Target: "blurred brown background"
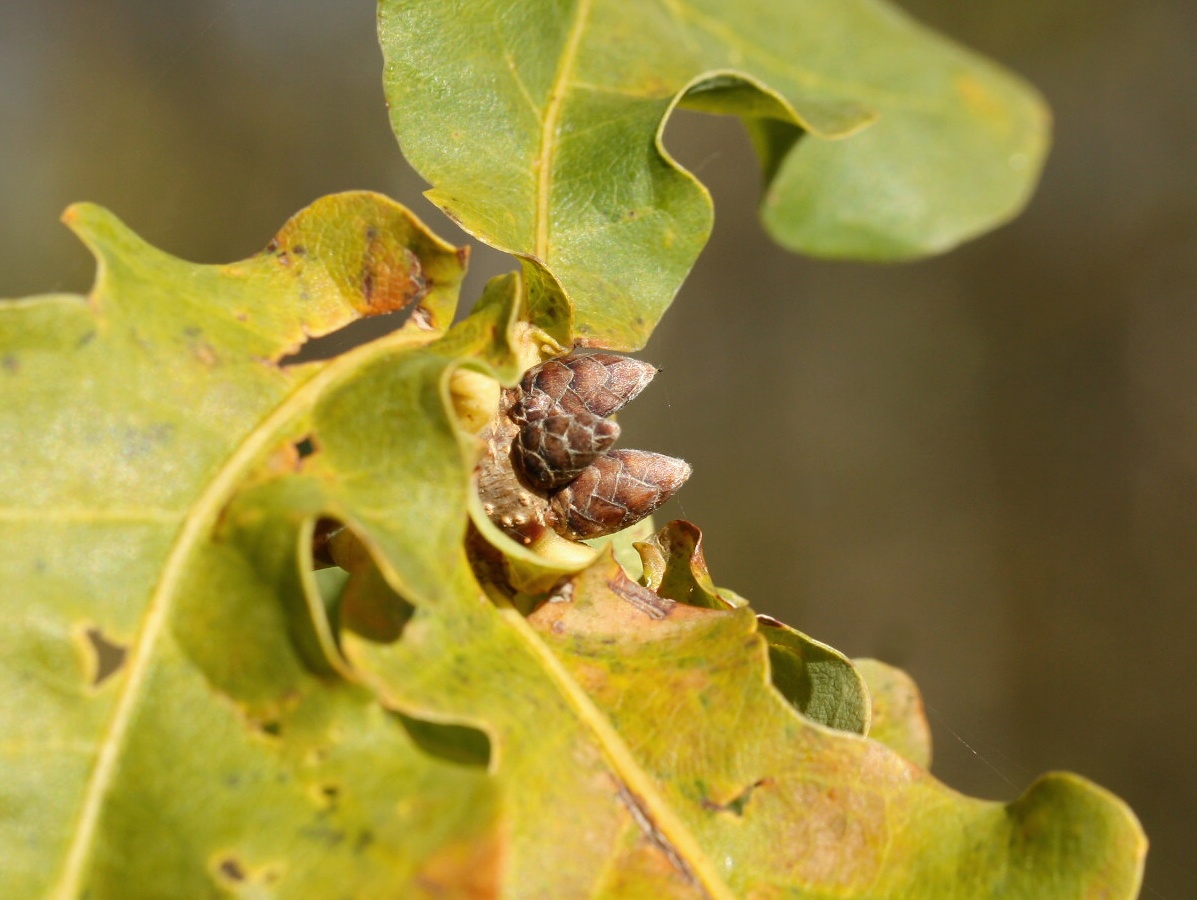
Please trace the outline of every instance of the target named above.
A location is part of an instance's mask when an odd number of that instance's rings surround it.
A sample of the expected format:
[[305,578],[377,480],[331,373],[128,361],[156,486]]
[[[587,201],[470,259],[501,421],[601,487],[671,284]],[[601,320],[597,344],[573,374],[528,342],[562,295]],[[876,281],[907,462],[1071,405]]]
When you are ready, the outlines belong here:
[[[789,255],[768,244],[755,221],[756,165],[736,122],[683,115],[669,129],[670,148],[714,190],[716,235],[644,356],[666,370],[623,418],[627,444],[682,454],[697,473],[670,510],[703,526],[714,576],[767,611],[854,655],[875,655],[907,667],[922,684],[937,741],[936,773],[962,791],[1011,799],[1041,770],[1071,768],[1118,792],[1136,808],[1153,842],[1144,897],[1197,897],[1197,757],[1197,651],[1197,112],[1197,5],[1190,0],[1015,0],[1001,5],[905,0],[910,11],[1024,74],[1044,91],[1056,112],[1056,146],[1035,201],[1018,221],[939,260],[895,267],[816,262]],[[444,235],[455,230],[420,198],[421,181],[402,164],[386,122],[371,1],[289,0],[0,0],[0,297],[89,287],[91,259],[56,220],[65,204],[81,198],[107,204],[150,241],[192,261],[225,262],[255,253],[289,215],[321,194],[349,188],[380,189],[409,203]],[[485,276],[508,267],[497,255],[478,251],[466,297],[476,297]]]

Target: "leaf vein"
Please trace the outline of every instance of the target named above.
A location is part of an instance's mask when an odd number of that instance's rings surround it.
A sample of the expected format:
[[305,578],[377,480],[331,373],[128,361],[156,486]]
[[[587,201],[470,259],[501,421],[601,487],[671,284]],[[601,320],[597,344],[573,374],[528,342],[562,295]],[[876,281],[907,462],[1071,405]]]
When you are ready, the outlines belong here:
[[579,0],[571,27],[549,93],[548,102],[542,122],[539,153],[536,162],[538,178],[535,247],[536,256],[542,260],[547,260],[549,243],[550,197],[552,191],[553,169],[557,147],[557,133],[562,107],[588,19],[592,0]]

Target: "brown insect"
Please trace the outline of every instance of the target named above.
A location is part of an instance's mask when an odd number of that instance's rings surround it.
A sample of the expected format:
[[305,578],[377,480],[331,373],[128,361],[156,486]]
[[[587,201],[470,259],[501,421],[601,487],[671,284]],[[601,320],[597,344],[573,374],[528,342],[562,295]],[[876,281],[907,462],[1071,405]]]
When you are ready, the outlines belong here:
[[[611,450],[621,431],[608,417],[637,396],[658,372],[655,367],[641,361],[604,352],[557,357],[529,370],[516,388],[506,391],[500,418],[488,437],[488,454],[479,469],[479,487],[489,516],[502,527],[527,542],[537,527],[550,527],[568,538],[581,539],[613,533],[638,522],[664,503],[688,478],[692,469],[685,462],[660,454],[636,450]],[[513,486],[503,473],[510,471],[520,483]]]

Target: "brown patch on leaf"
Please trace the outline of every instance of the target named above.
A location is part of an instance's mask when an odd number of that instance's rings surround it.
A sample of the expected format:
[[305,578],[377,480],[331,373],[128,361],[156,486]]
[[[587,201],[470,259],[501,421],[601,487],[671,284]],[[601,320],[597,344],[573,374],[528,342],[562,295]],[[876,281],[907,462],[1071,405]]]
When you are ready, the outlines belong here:
[[631,580],[609,555],[570,579],[573,602],[542,603],[528,619],[542,633],[557,635],[576,635],[590,641],[614,643],[626,640],[637,642],[650,641],[675,630],[688,628],[711,616],[731,615],[730,611],[724,612],[678,604]]
[[423,893],[431,897],[458,898],[462,900],[494,900],[500,896],[504,849],[504,842],[498,834],[489,833],[469,839],[452,841],[439,848],[415,873],[414,881]]
[[773,854],[777,869],[798,882],[815,886],[827,893],[854,894],[872,882],[883,859],[876,849],[885,846],[887,838],[887,819],[884,796],[866,786],[839,785],[795,775],[778,777],[779,790],[754,798],[752,805],[763,804],[762,815],[782,814],[777,823],[777,842]]
[[426,295],[429,288],[420,259],[408,248],[398,245],[393,235],[370,228],[367,232],[367,242],[358,279],[360,290],[365,302],[363,312],[367,315],[379,315],[403,309]]
[[623,599],[650,618],[659,620],[667,617],[675,605],[673,601],[661,597],[647,588],[631,580],[620,570],[614,578],[610,579],[607,583],[612,592]]

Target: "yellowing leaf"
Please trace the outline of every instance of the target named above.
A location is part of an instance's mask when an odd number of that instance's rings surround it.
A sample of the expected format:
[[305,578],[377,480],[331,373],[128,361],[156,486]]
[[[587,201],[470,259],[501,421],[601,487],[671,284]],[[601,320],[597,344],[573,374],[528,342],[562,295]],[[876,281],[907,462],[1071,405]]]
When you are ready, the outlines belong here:
[[930,768],[932,752],[930,728],[925,717],[921,696],[916,684],[907,673],[874,659],[855,659],[852,663],[867,684],[872,704],[872,715],[868,736],[884,744],[923,768]]
[[660,143],[665,121],[677,105],[743,118],[759,150],[768,183],[762,211],[769,230],[785,246],[823,255],[894,259],[938,252],[1010,218],[1023,205],[1036,179],[1046,149],[1047,114],[1033,90],[1001,69],[924,29],[881,0],[568,0],[381,0],[380,26],[393,128],[409,161],[433,184],[429,197],[475,237],[525,258],[535,320],[563,342],[632,349],[642,346],[707,239],[713,218],[706,189],[673,162]]
[[1047,775],[1008,805],[961,797],[880,743],[822,727],[797,714],[769,684],[766,643],[749,608],[713,610],[668,601],[635,584],[609,555],[561,585],[527,620],[513,608],[493,608],[465,577],[456,601],[418,610],[397,642],[374,643],[346,636],[347,657],[386,703],[428,717],[438,712],[486,731],[493,747],[491,767],[506,815],[507,896],[626,896],[697,897],[1090,897],[1132,898],[1137,890],[1145,845],[1136,820],[1117,799],[1074,775]]
[[[464,535],[467,466],[439,390],[448,361],[419,349],[437,338],[452,318],[464,257],[428,233],[402,207],[374,194],[325,197],[292,220],[262,254],[229,266],[193,266],[150,248],[96,206],[74,207],[67,219],[100,260],[91,295],[32,298],[0,305],[0,436],[6,451],[0,474],[0,581],[4,586],[0,624],[0,729],[5,776],[0,787],[0,837],[4,890],[13,897],[190,897],[242,892],[274,896],[330,896],[351,880],[366,895],[388,893],[395,884],[423,885],[411,895],[458,889],[466,879],[494,883],[498,869],[459,872],[459,862],[487,860],[496,813],[492,786],[480,768],[454,765],[421,751],[403,724],[352,683],[315,676],[291,642],[300,569],[272,563],[301,556],[303,525],[313,514],[301,504],[254,507],[243,499],[281,477],[321,504],[319,472],[329,464],[353,465],[355,449],[337,443],[340,420],[367,420],[375,436],[374,456],[415,453],[393,490],[429,493],[405,554],[391,551],[404,582],[436,599],[439,542],[455,549]],[[278,363],[311,335],[326,333],[367,312],[411,311],[401,332],[335,361],[287,367]],[[251,524],[289,516],[294,527],[262,535]],[[384,499],[375,491],[354,513],[367,524]],[[368,490],[343,471],[337,488]],[[316,452],[299,458],[305,437]],[[376,361],[398,354],[394,368]]]
[[[93,897],[308,896],[789,897],[1134,896],[1145,847],[1136,819],[1117,799],[1073,775],[1048,775],[1007,806],[960,797],[881,743],[812,720],[863,728],[858,675],[839,655],[787,630],[779,640],[748,607],[710,582],[693,527],[667,526],[643,555],[646,584],[634,583],[613,556],[627,541],[614,538],[591,565],[490,565],[497,550],[470,526],[477,441],[465,427],[496,378],[511,382],[536,338],[523,321],[533,298],[517,275],[494,280],[473,315],[445,332],[462,259],[392,203],[371,194],[330,197],[298,215],[266,253],[232,266],[192,266],[151,249],[96,207],[77,208],[72,221],[101,261],[91,296],[34,298],[0,307],[0,434],[10,455],[0,473],[1,584],[0,726],[6,777],[0,785],[0,880],[13,896]],[[382,284],[413,285],[405,329],[328,362],[280,366],[301,340],[354,319]],[[357,543],[349,576],[312,573],[313,534],[342,522]],[[804,676],[787,688],[769,673],[780,647]],[[519,594],[506,579],[519,568],[528,585],[549,584],[546,594]]]

